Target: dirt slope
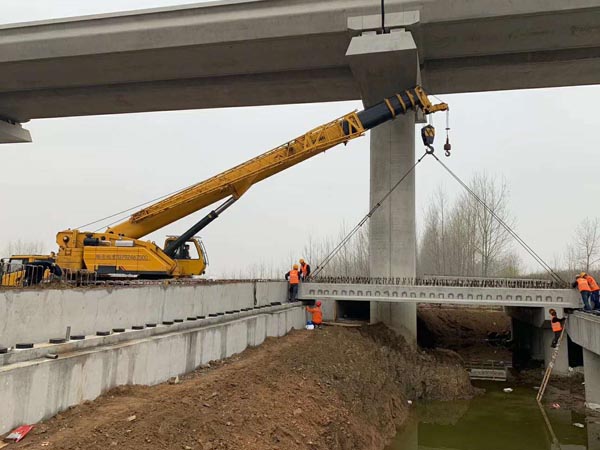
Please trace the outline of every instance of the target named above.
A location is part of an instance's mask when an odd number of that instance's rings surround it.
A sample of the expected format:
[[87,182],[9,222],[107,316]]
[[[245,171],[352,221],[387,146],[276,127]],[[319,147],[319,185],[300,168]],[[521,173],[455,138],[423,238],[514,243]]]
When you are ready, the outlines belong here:
[[381,449],[406,417],[409,406],[406,400],[467,398],[473,396],[473,390],[456,354],[444,351],[426,353],[410,350],[403,341],[382,325],[359,329],[331,328],[312,332],[297,331],[284,338],[269,340],[261,346],[182,378],[180,383],[146,387],[139,386],[118,388],[94,401],[71,409],[36,427],[25,440],[10,448],[87,449],[257,449]]

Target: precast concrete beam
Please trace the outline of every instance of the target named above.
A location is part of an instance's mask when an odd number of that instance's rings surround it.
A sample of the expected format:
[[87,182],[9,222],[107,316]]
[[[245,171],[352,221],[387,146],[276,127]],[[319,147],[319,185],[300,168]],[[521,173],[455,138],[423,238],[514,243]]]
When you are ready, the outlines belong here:
[[[401,30],[387,34],[366,34],[353,38],[346,53],[346,57],[359,87],[364,105],[369,106],[388,96],[416,85],[419,80],[419,64],[417,47],[411,33]],[[415,177],[413,171],[371,217],[369,227],[370,277],[415,277],[416,270]],[[415,114],[408,114],[371,130],[370,187],[370,207],[379,203],[398,181],[414,165]],[[371,322],[382,321],[406,337],[408,342],[416,343],[416,303],[398,304],[371,302]]]
[[0,120],[0,144],[5,143],[27,143],[32,142],[32,139],[30,133],[27,129],[22,128],[21,124]]
[[506,311],[521,311],[522,315],[510,314],[514,317],[526,323],[544,324],[543,315],[544,308],[570,308],[577,307],[578,295],[572,295],[575,291],[568,289],[543,289],[471,287],[423,286],[399,285],[334,283],[307,282],[301,284],[299,290],[299,298],[305,300],[323,299],[334,300],[409,303],[451,304],[458,305],[485,306],[503,306],[512,307]]

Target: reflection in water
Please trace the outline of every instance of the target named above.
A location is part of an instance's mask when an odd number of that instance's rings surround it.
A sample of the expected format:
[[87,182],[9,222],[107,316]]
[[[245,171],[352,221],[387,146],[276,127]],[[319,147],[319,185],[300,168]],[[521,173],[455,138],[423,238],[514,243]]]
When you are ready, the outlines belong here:
[[[598,450],[600,447],[587,446],[589,425],[590,432],[595,431],[595,424],[587,424],[584,417],[565,409],[547,410],[548,417],[560,445],[553,444],[551,434],[548,430],[535,400],[535,393],[531,388],[521,387],[508,394],[502,391],[503,385],[495,382],[483,385],[487,392],[469,402],[453,402],[422,404],[417,407],[411,418],[396,437],[388,450],[555,450]],[[574,422],[585,423],[587,428],[583,429],[572,426]]]

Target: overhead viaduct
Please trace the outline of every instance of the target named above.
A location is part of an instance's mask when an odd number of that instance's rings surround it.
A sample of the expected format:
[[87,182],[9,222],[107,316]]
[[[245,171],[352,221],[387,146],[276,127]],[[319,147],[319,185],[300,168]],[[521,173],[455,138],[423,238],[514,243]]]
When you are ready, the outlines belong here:
[[[0,117],[17,123],[39,118],[152,111],[333,101],[362,99],[361,90],[346,53],[353,37],[380,27],[378,0],[227,0],[200,4],[0,26]],[[431,93],[453,93],[590,84],[598,83],[600,76],[600,2],[596,0],[524,0],[517,2],[506,0],[387,0],[387,27],[409,30],[416,44],[423,83]],[[10,142],[11,134],[5,125],[0,138]],[[11,140],[27,139],[15,130]]]

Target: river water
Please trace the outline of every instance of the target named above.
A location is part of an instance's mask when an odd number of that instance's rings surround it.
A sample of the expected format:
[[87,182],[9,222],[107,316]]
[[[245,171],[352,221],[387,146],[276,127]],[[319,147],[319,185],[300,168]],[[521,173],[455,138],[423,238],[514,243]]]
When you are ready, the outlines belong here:
[[[486,389],[486,393],[468,401],[446,402],[419,404],[387,450],[584,450],[600,450],[600,440],[598,436],[600,425],[582,415],[563,408],[557,410],[546,409],[551,429],[546,424],[543,416],[535,400],[535,390],[530,387],[516,387],[512,393],[503,393],[504,383],[491,383],[476,384]],[[584,424],[584,428],[575,427],[574,423]]]

